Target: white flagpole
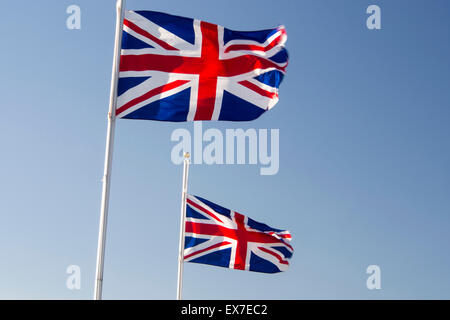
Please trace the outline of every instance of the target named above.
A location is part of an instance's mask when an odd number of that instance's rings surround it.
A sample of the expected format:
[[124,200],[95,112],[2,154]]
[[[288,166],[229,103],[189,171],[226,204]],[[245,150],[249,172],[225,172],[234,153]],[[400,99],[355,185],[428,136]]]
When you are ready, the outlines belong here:
[[188,181],[189,161],[190,154],[185,152],[184,156],[183,175],[182,195],[181,208],[180,231],[179,247],[178,266],[177,296],[177,300],[181,300],[182,294],[183,270],[184,256],[185,234],[185,227],[186,205],[186,200]]
[[116,7],[117,11],[113,62],[111,82],[107,132],[104,170],[102,191],[101,206],[97,254],[96,279],[94,293],[94,300],[102,300],[102,290],[104,265],[105,247],[109,199],[112,161],[115,124],[115,112],[117,101],[117,87],[119,71],[119,66],[121,46],[123,22],[125,4],[125,0],[117,0]]

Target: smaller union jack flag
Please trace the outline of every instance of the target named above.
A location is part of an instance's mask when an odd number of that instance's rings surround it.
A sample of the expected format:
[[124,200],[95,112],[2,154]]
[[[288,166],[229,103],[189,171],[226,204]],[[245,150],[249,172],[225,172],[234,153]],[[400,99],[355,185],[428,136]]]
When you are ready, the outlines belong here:
[[187,195],[187,201],[185,231],[185,244],[184,257],[185,261],[212,265],[235,269],[269,273],[275,273],[287,270],[289,264],[288,259],[292,257],[293,248],[288,242],[292,239],[289,231],[276,229],[245,216],[239,213],[222,207],[198,196]]

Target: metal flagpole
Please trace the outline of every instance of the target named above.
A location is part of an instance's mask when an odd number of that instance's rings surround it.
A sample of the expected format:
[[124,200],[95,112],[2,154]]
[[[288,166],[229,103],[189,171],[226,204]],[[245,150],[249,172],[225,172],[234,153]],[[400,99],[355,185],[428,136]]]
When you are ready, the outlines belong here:
[[182,292],[183,271],[184,255],[185,231],[186,202],[188,180],[189,162],[190,154],[185,152],[184,156],[183,175],[182,195],[181,208],[180,231],[179,247],[178,266],[178,270],[177,293],[177,300],[181,300]]
[[119,71],[119,66],[123,23],[125,0],[117,0],[116,7],[117,11],[113,62],[109,105],[108,120],[106,143],[105,160],[102,191],[101,206],[97,254],[96,279],[94,293],[94,300],[102,300],[102,295],[103,273],[104,267],[105,245],[110,188],[110,187],[113,147],[115,124],[115,112],[117,100],[117,87]]

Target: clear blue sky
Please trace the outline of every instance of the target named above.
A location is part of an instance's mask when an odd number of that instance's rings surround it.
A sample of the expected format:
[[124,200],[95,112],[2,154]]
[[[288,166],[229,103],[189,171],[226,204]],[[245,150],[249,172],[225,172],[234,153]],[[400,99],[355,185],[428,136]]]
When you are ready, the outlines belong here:
[[[184,297],[190,299],[382,299],[450,298],[450,125],[450,4],[446,1],[311,0],[299,1],[159,1],[127,0],[127,8],[154,10],[210,21],[237,30],[254,30],[286,25],[290,58],[287,76],[281,86],[279,105],[256,121],[245,123],[203,123],[204,128],[280,128],[280,171],[274,176],[259,176],[259,165],[191,165],[189,191],[274,226],[291,230],[295,250],[290,269],[285,273],[269,275],[190,264],[185,265]],[[27,1],[1,1],[2,48],[0,58],[2,96],[0,126],[0,299],[91,299],[93,295],[106,125],[115,23],[115,0]],[[182,168],[171,163],[171,132],[177,128],[193,129],[192,123],[166,123],[147,121],[120,120],[117,124],[104,282],[105,299],[175,299],[181,178]],[[373,3],[381,7],[383,29],[374,31],[366,29],[366,8]],[[81,30],[66,29],[66,8],[73,3],[81,7]],[[381,266],[381,290],[366,289],[366,267],[373,264]],[[70,265],[81,266],[81,291],[66,289],[66,268]]]

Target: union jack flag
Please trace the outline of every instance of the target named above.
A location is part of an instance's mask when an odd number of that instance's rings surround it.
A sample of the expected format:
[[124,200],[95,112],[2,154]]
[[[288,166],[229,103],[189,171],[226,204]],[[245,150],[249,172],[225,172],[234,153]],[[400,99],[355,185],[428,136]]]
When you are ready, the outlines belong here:
[[293,247],[288,243],[291,239],[289,231],[276,229],[231,210],[222,207],[198,196],[187,195],[187,201],[185,231],[185,244],[184,257],[185,261],[212,265],[235,269],[269,273],[275,273],[287,270],[289,264],[288,260],[293,254]]
[[284,76],[288,60],[287,52],[284,47],[287,37],[284,27],[259,31],[246,32],[234,31],[221,26],[202,21],[150,11],[126,11],[124,16],[116,114],[118,118],[155,120],[166,121],[186,121],[209,120],[244,121],[256,119],[263,113],[273,107],[278,102],[278,88]]

